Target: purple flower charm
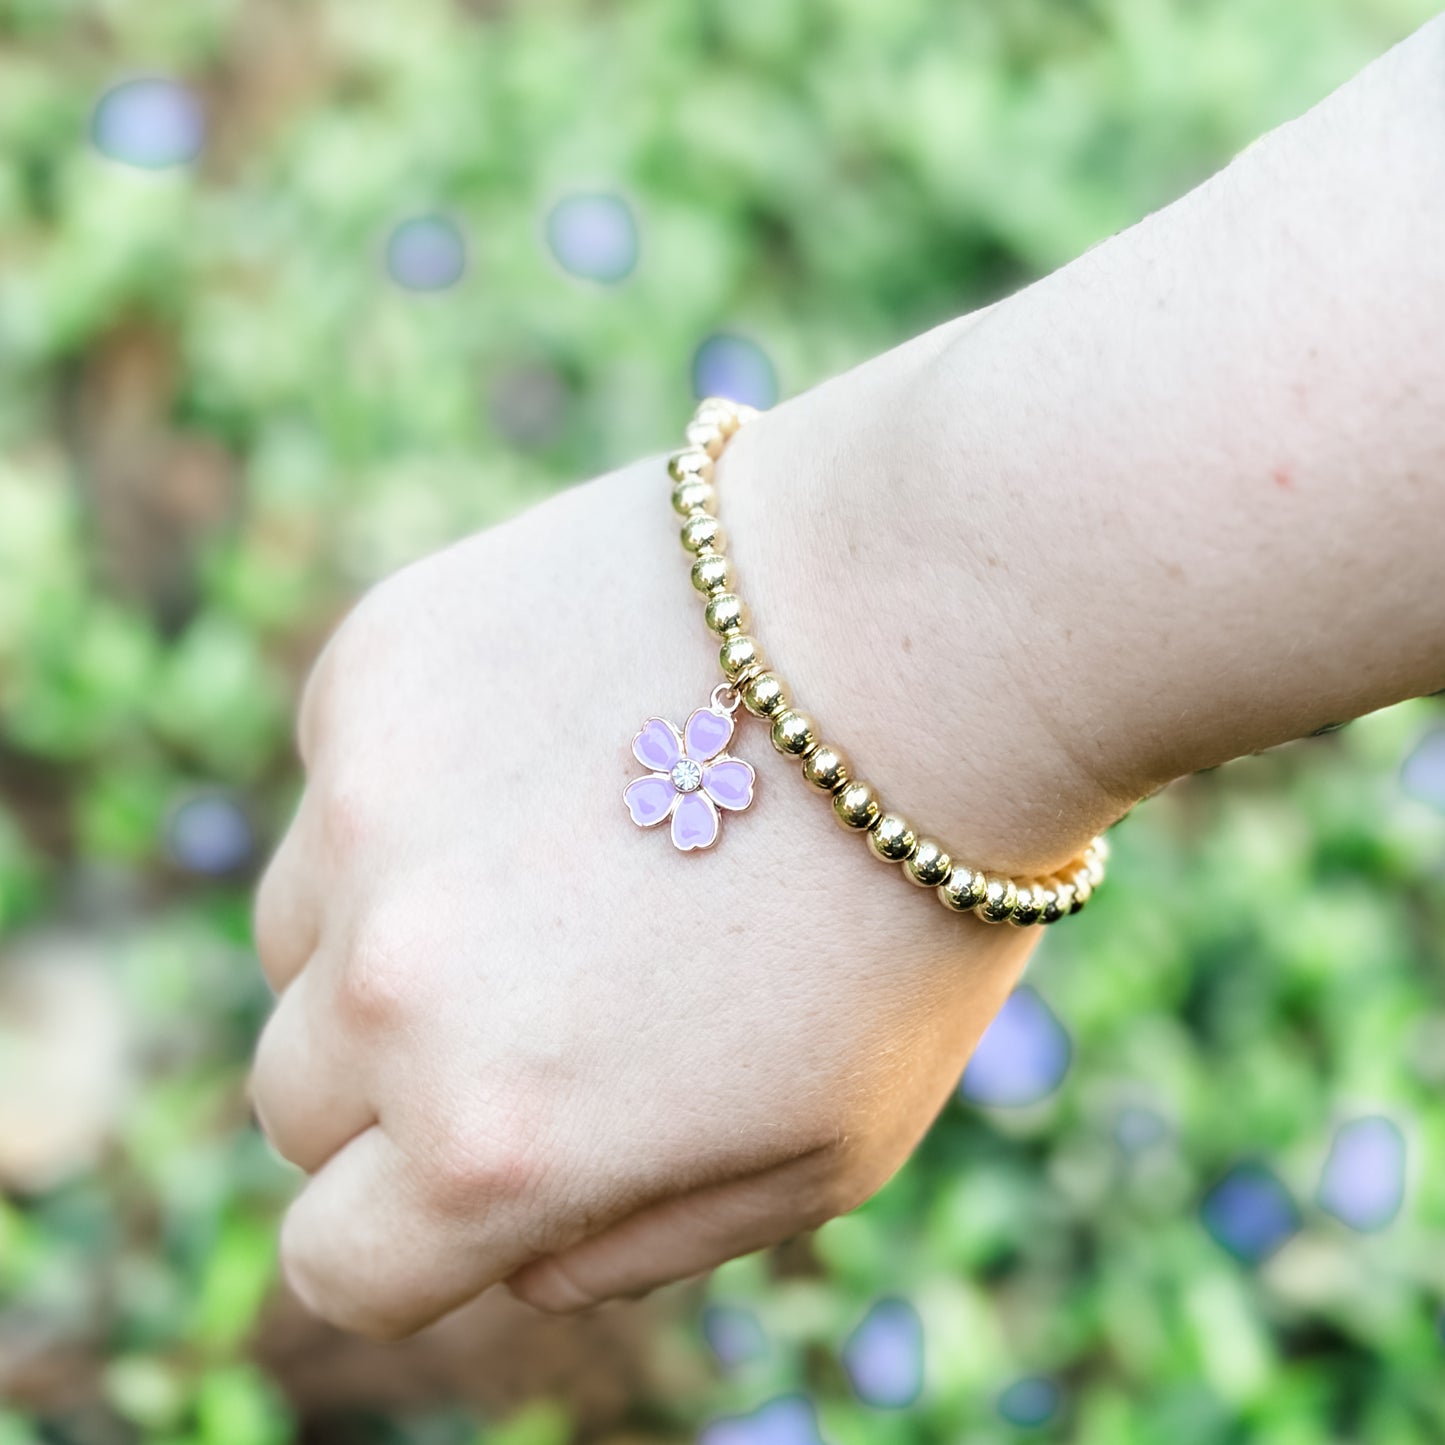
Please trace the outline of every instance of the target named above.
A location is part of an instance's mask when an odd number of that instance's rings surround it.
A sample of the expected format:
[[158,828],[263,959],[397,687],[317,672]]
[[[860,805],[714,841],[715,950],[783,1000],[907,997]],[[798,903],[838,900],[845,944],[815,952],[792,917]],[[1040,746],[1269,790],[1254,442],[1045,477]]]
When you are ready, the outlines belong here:
[[755,773],[751,765],[722,752],[734,732],[731,714],[712,707],[692,712],[681,735],[669,721],[655,717],[646,720],[632,741],[633,755],[651,772],[627,785],[623,796],[634,824],[651,828],[670,818],[672,843],[681,851],[704,849],[714,844],[720,832],[719,808],[739,812],[752,804]]

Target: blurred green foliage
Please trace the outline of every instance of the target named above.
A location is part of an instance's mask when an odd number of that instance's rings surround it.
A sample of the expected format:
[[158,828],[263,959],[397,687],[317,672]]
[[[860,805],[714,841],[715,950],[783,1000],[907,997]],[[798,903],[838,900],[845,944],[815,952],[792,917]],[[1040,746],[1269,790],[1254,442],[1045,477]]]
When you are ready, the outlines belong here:
[[[718,330],[756,341],[789,392],[1042,273],[1187,188],[1261,131],[1299,111],[1429,14],[1425,0],[987,0],[635,0],[468,4],[459,0],[0,0],[0,924],[8,970],[74,980],[37,1047],[59,1049],[88,998],[92,1064],[114,1032],[120,1061],[53,1159],[17,1156],[0,1114],[0,1391],[0,1442],[145,1440],[164,1445],[278,1445],[317,1424],[262,1360],[276,1221],[292,1183],[247,1124],[243,1062],[268,1002],[248,954],[247,897],[255,862],[231,858],[214,878],[172,845],[177,805],[219,788],[266,842],[278,833],[296,785],[287,721],[304,665],[351,594],[379,574],[586,473],[666,444],[687,404],[695,349]],[[1430,1441],[1445,1438],[1437,1314],[1445,1283],[1445,1191],[1434,1169],[1445,1129],[1442,819],[1398,788],[1398,765],[1432,715],[1422,703],[1172,791],[1121,829],[1117,881],[1082,920],[1050,939],[1032,978],[1075,1038],[1074,1069],[1054,1099],[1014,1112],[950,1108],[914,1162],[876,1201],[797,1250],[721,1270],[711,1294],[756,1311],[772,1347],[727,1380],[639,1399],[619,1440],[688,1439],[703,1419],[807,1388],[835,1445],[1015,1439],[995,1400],[1019,1376],[1045,1373],[1063,1386],[1063,1416],[1041,1434],[1097,1445]],[[1386,1112],[1405,1128],[1412,1172],[1404,1213],[1377,1237],[1356,1236],[1309,1205],[1334,1122],[1362,1111]],[[119,80],[156,73],[190,85],[206,114],[206,144],[194,165],[144,170],[100,155],[87,137],[98,99]],[[1198,1224],[1198,1198],[1237,1159],[1266,1159],[1304,1206],[1305,1231],[1257,1273],[1231,1260]],[[880,1293],[911,1297],[925,1321],[927,1387],[917,1406],[889,1414],[857,1403],[837,1362],[842,1342]],[[616,286],[569,277],[547,253],[544,219],[561,196],[621,194],[641,237],[636,269]],[[495,1421],[437,1411],[371,1418],[360,1438],[561,1445],[576,1414],[566,1398]],[[462,280],[433,294],[398,286],[383,264],[393,227],[422,214],[448,217],[468,247]],[[1162,1139],[1127,1157],[1110,1132],[1129,1104],[1165,1120]],[[0,1095],[26,1093],[13,1018],[0,1035]],[[702,1356],[685,1318],[655,1349]]]

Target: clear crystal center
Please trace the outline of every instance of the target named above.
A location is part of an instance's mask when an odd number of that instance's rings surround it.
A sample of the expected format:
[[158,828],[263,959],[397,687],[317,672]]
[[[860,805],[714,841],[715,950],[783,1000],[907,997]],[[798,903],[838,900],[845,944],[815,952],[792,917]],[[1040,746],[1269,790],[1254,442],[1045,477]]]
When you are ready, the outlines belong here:
[[681,758],[671,771],[671,780],[674,786],[680,792],[687,793],[698,790],[702,780],[702,768],[697,762],[689,758]]

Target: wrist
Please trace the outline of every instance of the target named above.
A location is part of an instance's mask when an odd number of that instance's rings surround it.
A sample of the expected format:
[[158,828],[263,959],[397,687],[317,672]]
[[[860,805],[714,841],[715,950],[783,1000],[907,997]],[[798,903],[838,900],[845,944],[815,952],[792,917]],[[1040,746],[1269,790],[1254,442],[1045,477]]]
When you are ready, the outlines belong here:
[[939,359],[975,317],[919,338],[780,407],[744,429],[720,462],[719,485],[732,552],[761,642],[819,728],[917,829],[984,867],[1020,874],[1047,872],[1069,860],[1139,796],[1118,784],[1096,722],[1086,739],[1073,735],[1075,704],[1033,636],[1067,600],[1036,595],[1016,583],[1033,528],[1021,525],[1005,480],[979,467],[977,484],[942,483],[940,453],[954,478],[972,475],[960,448],[983,443],[944,433],[937,420],[948,371]]

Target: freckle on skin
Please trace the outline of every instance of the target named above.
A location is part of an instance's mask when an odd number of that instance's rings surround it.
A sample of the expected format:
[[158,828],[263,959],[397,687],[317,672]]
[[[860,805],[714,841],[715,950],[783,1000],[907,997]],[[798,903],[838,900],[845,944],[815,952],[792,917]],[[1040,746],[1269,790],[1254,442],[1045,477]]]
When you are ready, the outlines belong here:
[[906,653],[910,653],[912,649],[912,644],[910,636],[905,635],[902,640],[902,650]]
[[997,568],[999,564],[998,558],[994,556],[989,556],[987,559],[987,565],[991,568]]
[[1282,490],[1290,490],[1293,484],[1293,477],[1291,469],[1286,464],[1279,464],[1271,470],[1271,477],[1276,487]]
[[1184,572],[1182,566],[1175,562],[1170,562],[1165,565],[1165,573],[1171,580],[1182,580],[1184,576]]

